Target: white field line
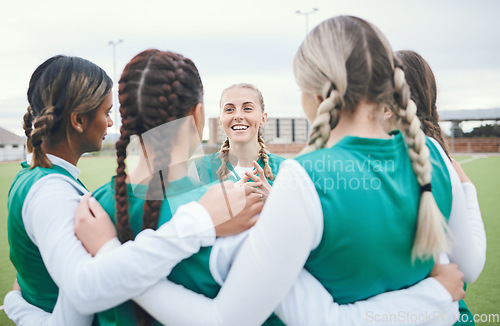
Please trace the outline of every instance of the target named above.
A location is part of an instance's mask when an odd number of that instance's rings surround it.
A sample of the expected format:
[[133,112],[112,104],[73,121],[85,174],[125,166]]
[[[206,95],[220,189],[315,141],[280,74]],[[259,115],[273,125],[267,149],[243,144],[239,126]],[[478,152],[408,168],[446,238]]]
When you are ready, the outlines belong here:
[[479,156],[475,156],[461,161],[457,161],[458,163],[463,164],[483,158],[488,158],[488,156],[478,155]]

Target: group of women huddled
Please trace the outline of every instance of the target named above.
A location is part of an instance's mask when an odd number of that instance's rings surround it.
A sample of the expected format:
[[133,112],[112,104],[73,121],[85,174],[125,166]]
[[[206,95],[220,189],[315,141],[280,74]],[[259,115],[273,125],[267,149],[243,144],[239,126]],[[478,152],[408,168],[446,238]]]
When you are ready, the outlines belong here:
[[[84,153],[100,150],[107,128],[111,127],[112,81],[100,67],[80,57],[54,56],[43,63],[33,72],[28,91],[29,108],[23,119],[30,155],[13,181],[9,195],[8,228],[11,260],[17,271],[17,281],[3,302],[8,316],[18,325],[355,325],[392,324],[431,325],[474,324],[464,300],[465,284],[476,280],[485,264],[486,239],[475,189],[457,162],[450,158],[438,120],[435,77],[424,59],[413,51],[394,52],[382,32],[371,23],[353,16],[336,16],[321,23],[308,34],[295,55],[293,71],[302,95],[302,108],[312,127],[307,145],[298,156],[290,160],[268,152],[262,135],[267,119],[263,95],[254,85],[242,83],[229,86],[221,94],[219,123],[227,138],[218,152],[192,159],[200,144],[205,120],[202,81],[194,62],[178,53],[150,49],[138,54],[126,65],[119,81],[120,139],[116,142],[117,174],[91,195],[78,178],[77,162]],[[135,168],[127,166],[128,148],[136,139],[141,153]]]

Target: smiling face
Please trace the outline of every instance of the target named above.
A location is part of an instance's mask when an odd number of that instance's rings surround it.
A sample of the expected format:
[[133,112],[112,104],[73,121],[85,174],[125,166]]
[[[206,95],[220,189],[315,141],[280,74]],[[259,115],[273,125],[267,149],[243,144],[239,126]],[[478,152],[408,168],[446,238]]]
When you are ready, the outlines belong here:
[[247,143],[251,141],[257,142],[257,135],[259,128],[263,127],[267,119],[267,114],[263,112],[259,98],[255,90],[248,88],[237,87],[228,89],[222,94],[221,101],[221,113],[219,119],[221,127],[232,143]]

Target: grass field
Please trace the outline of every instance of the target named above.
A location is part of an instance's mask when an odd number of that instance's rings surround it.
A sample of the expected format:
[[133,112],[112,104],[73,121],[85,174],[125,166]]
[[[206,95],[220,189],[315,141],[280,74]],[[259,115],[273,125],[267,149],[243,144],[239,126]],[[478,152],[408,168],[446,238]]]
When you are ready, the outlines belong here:
[[[480,314],[485,319],[491,314],[500,315],[500,284],[499,280],[500,268],[500,169],[500,156],[480,157],[458,156],[454,158],[463,164],[463,168],[477,187],[480,205],[488,239],[487,260],[483,272],[477,281],[468,287],[466,301],[473,314]],[[10,262],[8,255],[8,248],[6,224],[7,216],[7,194],[12,180],[19,169],[19,163],[0,163],[0,297],[2,301],[6,293],[11,290],[15,275],[15,271]],[[91,191],[107,181],[114,172],[115,161],[114,157],[86,157],[81,159],[78,166],[82,172],[81,179]],[[0,325],[14,325],[8,319],[3,311],[0,311]],[[475,325],[500,325],[499,323],[479,322]]]

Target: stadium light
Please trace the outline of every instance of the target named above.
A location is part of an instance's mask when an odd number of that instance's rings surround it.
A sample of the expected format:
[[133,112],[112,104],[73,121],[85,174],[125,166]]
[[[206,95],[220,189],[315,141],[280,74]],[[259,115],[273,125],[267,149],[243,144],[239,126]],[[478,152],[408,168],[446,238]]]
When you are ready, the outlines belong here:
[[309,15],[314,13],[318,11],[320,9],[316,8],[314,8],[310,11],[306,12],[300,11],[302,10],[298,10],[294,13],[305,16],[306,36],[309,30]]
[[[124,39],[120,39],[115,42],[116,41],[109,41],[108,45],[111,45],[113,48],[113,82],[115,88],[116,86],[116,90],[118,89],[116,74],[116,46],[124,41],[122,40]],[[115,129],[116,134],[119,134],[118,123],[118,118],[119,104],[117,99],[116,98],[117,91],[116,91],[115,91],[113,95],[114,101],[114,105],[113,103],[115,113],[115,117],[114,121]]]

